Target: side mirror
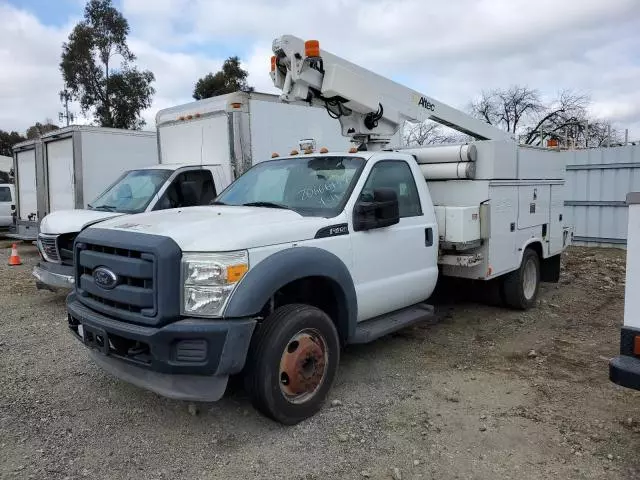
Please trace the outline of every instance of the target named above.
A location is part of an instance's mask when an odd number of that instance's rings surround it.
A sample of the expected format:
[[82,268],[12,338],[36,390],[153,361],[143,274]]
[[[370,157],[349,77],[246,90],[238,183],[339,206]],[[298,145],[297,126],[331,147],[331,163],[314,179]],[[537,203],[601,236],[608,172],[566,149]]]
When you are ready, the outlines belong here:
[[361,231],[390,226],[399,223],[399,208],[397,194],[393,189],[386,188],[374,189],[373,196],[373,201],[367,202],[358,202],[355,207],[353,221],[355,231]]

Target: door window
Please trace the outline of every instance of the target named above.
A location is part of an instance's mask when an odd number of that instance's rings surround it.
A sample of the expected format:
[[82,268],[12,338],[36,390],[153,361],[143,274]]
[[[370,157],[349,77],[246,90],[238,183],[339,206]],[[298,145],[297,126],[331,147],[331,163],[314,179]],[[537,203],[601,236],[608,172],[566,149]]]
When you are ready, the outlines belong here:
[[361,193],[359,201],[368,202],[373,201],[373,193],[375,189],[382,188],[387,188],[395,191],[398,198],[400,218],[421,216],[422,212],[420,200],[415,182],[409,165],[403,161],[394,161],[386,160],[377,163],[371,171]]
[[155,209],[156,210],[195,206],[208,205],[216,196],[215,186],[212,175],[210,170],[204,169],[180,173],[173,181],[171,185],[167,188]]
[[0,202],[10,202],[12,201],[10,188],[8,187],[0,187]]

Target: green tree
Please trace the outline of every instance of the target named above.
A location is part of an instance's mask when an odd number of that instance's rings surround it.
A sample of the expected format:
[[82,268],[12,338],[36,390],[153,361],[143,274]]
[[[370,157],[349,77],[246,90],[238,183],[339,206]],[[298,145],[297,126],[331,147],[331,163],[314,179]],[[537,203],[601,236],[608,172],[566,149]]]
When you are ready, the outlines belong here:
[[27,139],[34,139],[39,138],[43,135],[49,132],[59,129],[59,127],[52,123],[51,120],[47,119],[44,124],[37,122],[32,126],[27,129],[26,134]]
[[15,131],[11,131],[11,132],[0,130],[0,155],[7,156],[12,156],[13,154],[12,149],[13,145],[27,139]]
[[[155,90],[151,85],[154,80],[154,74],[147,70],[141,71],[131,64],[136,58],[127,45],[127,36],[129,32],[128,22],[120,12],[112,6],[111,0],[90,0],[85,7],[84,19],[75,26],[63,48],[60,66],[66,89],[72,98],[78,100],[83,112],[91,112],[99,125],[106,127],[137,129],[141,128],[145,122],[140,116],[141,111],[149,107]],[[114,64],[111,60],[116,56],[121,56],[121,62]]]
[[252,92],[254,89],[247,82],[248,72],[241,68],[240,61],[237,56],[227,58],[224,63],[221,70],[214,74],[210,73],[197,81],[193,93],[193,98],[199,100],[238,91]]

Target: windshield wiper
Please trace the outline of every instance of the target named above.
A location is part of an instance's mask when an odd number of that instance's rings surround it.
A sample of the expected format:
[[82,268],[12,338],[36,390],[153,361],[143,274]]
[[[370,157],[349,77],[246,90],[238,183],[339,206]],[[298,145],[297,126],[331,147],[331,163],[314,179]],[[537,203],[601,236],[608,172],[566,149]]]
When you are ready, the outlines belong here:
[[88,206],[96,210],[104,209],[108,211],[114,211],[119,207],[111,205],[106,205],[94,206],[89,204]]
[[242,206],[251,206],[258,207],[275,208],[293,210],[293,209],[285,205],[277,203],[265,201],[259,201],[255,202],[251,202],[242,204]]

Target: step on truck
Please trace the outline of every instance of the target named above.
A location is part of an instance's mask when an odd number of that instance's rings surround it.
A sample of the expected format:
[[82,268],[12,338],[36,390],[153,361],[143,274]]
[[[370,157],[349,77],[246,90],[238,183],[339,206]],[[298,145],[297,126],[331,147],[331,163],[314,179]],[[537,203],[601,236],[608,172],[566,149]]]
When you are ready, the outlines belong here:
[[[570,240],[570,230],[563,222],[564,155],[558,151],[518,146],[508,134],[452,108],[319,49],[318,44],[287,36],[274,40],[270,74],[284,101],[304,101],[325,107],[356,146],[347,151],[309,148],[263,161],[252,167],[219,195],[211,206],[177,209],[109,220],[80,232],[74,245],[76,287],[67,300],[69,331],[88,348],[91,358],[107,371],[131,383],[172,398],[194,401],[216,401],[223,395],[230,375],[241,374],[255,408],[279,422],[292,425],[319,411],[336,376],[342,346],[369,342],[434,315],[427,301],[441,276],[499,282],[505,305],[523,310],[535,306],[540,281],[558,281],[561,253]],[[467,144],[405,150],[388,149],[389,141],[405,120],[420,121],[434,119],[478,139]]]
[[[142,158],[138,152],[144,147],[142,133],[92,127],[74,127],[74,135],[84,134],[83,138],[67,136],[53,144],[53,138],[45,137],[45,152],[53,151],[53,145],[59,152],[51,169],[49,187],[51,208],[40,223],[37,244],[42,258],[33,271],[37,287],[51,290],[72,288],[74,284],[73,263],[73,242],[82,229],[108,219],[125,215],[183,207],[206,205],[254,162],[269,158],[272,151],[298,147],[299,140],[305,139],[335,148],[347,148],[349,143],[338,127],[321,108],[308,108],[303,102],[281,103],[277,96],[255,92],[235,92],[161,110],[156,115],[157,136],[150,132],[144,132],[154,150]],[[73,161],[72,148],[77,142],[84,155],[76,155],[76,174],[63,163]],[[76,188],[66,188],[75,178]],[[53,176],[60,179],[54,188]],[[144,160],[146,164],[136,164],[134,160]],[[272,129],[273,124],[279,125],[279,129]],[[94,139],[102,140],[101,147]],[[85,184],[84,192],[79,186]]]

